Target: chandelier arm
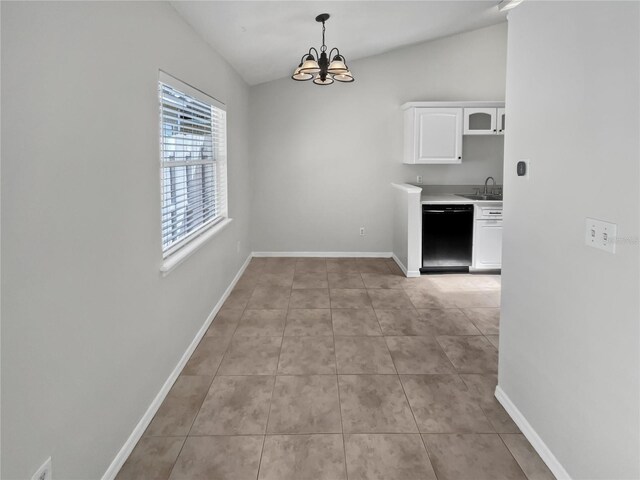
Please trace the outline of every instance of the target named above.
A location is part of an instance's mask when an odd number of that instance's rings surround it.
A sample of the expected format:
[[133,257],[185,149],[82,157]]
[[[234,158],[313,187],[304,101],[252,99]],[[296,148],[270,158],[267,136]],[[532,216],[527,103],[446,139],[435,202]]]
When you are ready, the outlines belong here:
[[334,50],[338,53],[336,54],[341,57],[339,50],[337,47],[333,47],[330,51],[329,56],[330,62],[333,58],[333,52]]
[[315,51],[315,59],[317,60],[320,56],[320,55],[315,47],[310,47],[309,52],[308,54],[311,55],[313,50],[314,53]]

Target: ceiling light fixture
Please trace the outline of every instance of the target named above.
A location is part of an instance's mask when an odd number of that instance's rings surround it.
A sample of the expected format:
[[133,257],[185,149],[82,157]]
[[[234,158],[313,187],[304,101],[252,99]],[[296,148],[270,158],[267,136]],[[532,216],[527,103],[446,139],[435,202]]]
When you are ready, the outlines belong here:
[[329,19],[330,15],[326,13],[316,16],[316,21],[322,23],[322,45],[319,53],[314,47],[311,47],[308,52],[302,56],[300,63],[294,72],[291,78],[297,81],[305,81],[313,79],[313,83],[317,85],[330,85],[336,81],[348,83],[353,82],[354,78],[347,65],[344,56],[342,56],[337,48],[332,48],[327,56],[327,47],[325,44],[325,22]]
[[509,10],[519,5],[524,0],[502,0],[498,5],[498,10],[501,11]]

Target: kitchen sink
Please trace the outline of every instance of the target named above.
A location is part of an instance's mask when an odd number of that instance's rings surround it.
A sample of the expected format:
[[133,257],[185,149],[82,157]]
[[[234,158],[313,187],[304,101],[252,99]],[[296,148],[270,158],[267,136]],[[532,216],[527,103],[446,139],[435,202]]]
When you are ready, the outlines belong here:
[[458,196],[473,200],[479,200],[496,201],[500,201],[504,200],[502,195],[494,194],[455,194]]

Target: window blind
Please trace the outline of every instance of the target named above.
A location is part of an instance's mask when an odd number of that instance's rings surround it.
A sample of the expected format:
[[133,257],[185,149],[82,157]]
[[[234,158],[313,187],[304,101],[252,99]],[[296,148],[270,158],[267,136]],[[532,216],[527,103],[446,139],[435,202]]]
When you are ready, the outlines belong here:
[[223,104],[194,88],[162,72],[158,86],[160,106],[161,197],[161,221],[163,254],[165,258],[211,226],[227,217],[226,158],[226,112]]

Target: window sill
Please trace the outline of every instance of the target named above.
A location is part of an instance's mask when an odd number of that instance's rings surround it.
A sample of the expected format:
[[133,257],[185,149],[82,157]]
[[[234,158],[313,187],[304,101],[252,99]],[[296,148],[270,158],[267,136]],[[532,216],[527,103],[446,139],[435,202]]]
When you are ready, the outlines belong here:
[[190,256],[198,250],[211,239],[227,227],[233,220],[232,218],[227,218],[216,224],[184,246],[179,250],[163,260],[159,271],[165,276]]

